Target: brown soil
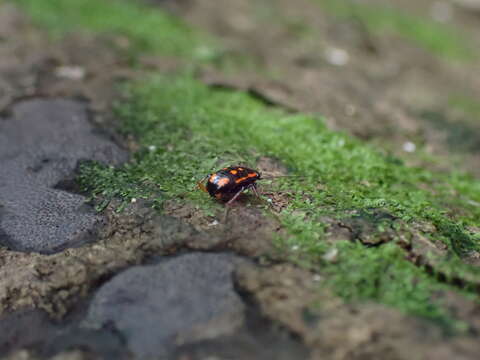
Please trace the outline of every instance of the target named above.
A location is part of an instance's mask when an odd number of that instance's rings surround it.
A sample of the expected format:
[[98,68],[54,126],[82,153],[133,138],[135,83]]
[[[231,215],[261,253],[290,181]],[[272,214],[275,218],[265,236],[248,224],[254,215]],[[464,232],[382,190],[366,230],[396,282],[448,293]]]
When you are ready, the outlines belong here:
[[92,110],[105,110],[115,95],[112,82],[130,76],[126,57],[121,55],[120,49],[113,50],[111,44],[112,39],[101,39],[83,34],[73,34],[59,42],[52,43],[48,40],[47,36],[33,27],[18,10],[10,4],[2,4],[0,12],[0,36],[3,40],[0,44],[0,109],[5,111],[12,102],[23,97],[79,97],[91,101]]

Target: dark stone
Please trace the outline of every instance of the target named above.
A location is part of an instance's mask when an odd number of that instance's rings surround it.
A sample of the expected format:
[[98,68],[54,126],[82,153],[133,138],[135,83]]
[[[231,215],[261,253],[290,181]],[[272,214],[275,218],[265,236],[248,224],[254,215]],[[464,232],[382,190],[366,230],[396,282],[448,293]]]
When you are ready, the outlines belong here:
[[86,327],[98,329],[112,325],[124,338],[130,351],[140,359],[167,358],[177,346],[231,334],[244,323],[244,305],[234,289],[231,276],[235,263],[239,261],[237,257],[221,254],[193,253],[162,261],[155,265],[133,267],[118,275],[101,287],[92,300],[85,323]]
[[58,185],[73,178],[79,162],[86,159],[116,164],[127,159],[126,153],[112,142],[96,132],[94,126],[89,122],[86,104],[69,100],[43,100],[36,99],[20,102],[12,107],[12,117],[0,123],[0,204],[3,208],[0,220],[0,244],[15,250],[51,253],[82,244],[95,238],[96,230],[102,218],[85,205],[85,197],[65,191]]
[[75,323],[54,323],[44,312],[37,310],[33,311],[22,311],[16,312],[0,317],[0,356],[6,355],[17,350],[26,348],[31,349],[36,353],[43,357],[51,357],[63,351],[74,349],[80,349],[96,355],[103,359],[112,359],[119,360],[128,358],[128,352],[125,348],[121,338],[111,329],[102,329],[98,330],[82,329],[78,328]]
[[310,359],[309,351],[303,343],[295,336],[263,316],[255,304],[249,298],[244,298],[246,306],[246,320],[244,326],[231,335],[184,345],[177,348],[172,358],[176,360],[189,359],[189,360],[222,359],[274,360],[289,360],[293,359],[300,360]]

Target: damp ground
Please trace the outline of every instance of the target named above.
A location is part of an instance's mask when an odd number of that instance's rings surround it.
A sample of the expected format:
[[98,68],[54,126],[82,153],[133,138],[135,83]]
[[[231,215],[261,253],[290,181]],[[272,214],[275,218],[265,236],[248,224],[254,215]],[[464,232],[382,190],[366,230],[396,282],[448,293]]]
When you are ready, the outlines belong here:
[[[183,1],[113,2],[84,0],[79,2],[0,1],[0,160],[3,171],[0,175],[0,267],[1,355],[9,359],[88,359],[93,358],[184,359],[345,359],[476,358],[478,353],[480,266],[478,155],[478,79],[473,75],[478,69],[478,12],[466,2],[405,1],[395,9],[371,1],[366,4],[314,0],[258,2],[254,1]],[[246,193],[229,211],[196,189],[196,181],[216,169],[233,163],[258,168],[268,179],[261,184],[262,200]]]

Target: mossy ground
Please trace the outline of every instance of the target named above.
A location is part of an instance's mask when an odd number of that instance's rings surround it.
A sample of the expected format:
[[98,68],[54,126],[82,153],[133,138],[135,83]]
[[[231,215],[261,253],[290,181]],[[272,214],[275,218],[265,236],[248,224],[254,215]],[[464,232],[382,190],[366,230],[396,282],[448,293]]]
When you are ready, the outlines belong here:
[[[430,277],[426,272],[407,261],[404,252],[393,244],[372,248],[349,242],[338,242],[339,260],[333,265],[321,259],[332,245],[324,241],[325,225],[317,220],[323,216],[346,217],[353,210],[379,208],[406,222],[425,221],[433,223],[437,229],[426,235],[449,245],[451,256],[457,258],[479,248],[479,240],[464,227],[478,217],[477,208],[464,204],[461,219],[445,215],[445,204],[463,205],[450,193],[454,189],[467,199],[477,199],[480,195],[478,184],[467,176],[436,174],[420,169],[405,167],[402,162],[342,134],[328,130],[320,118],[304,115],[290,115],[278,110],[267,108],[246,94],[209,89],[187,75],[174,78],[159,76],[129,87],[127,102],[116,109],[122,120],[122,132],[135,135],[142,147],[133,162],[120,169],[105,168],[97,165],[84,167],[81,180],[85,188],[102,197],[122,196],[126,201],[141,197],[153,200],[160,207],[165,198],[180,198],[196,203],[199,207],[211,212],[222,208],[205,194],[195,190],[195,182],[219,166],[241,162],[254,166],[259,156],[270,156],[278,159],[290,169],[290,174],[299,176],[275,180],[274,188],[290,192],[293,198],[288,207],[279,215],[290,236],[279,241],[289,250],[291,259],[317,270],[330,274],[328,282],[343,296],[350,300],[374,300],[394,306],[408,312],[446,322],[448,317],[438,304],[433,304],[430,300],[434,292],[448,287]],[[459,271],[475,271],[467,266],[453,260],[444,266],[455,274]]]
[[[150,74],[149,78],[125,87],[125,99],[115,108],[121,123],[119,131],[135,137],[141,147],[130,163],[116,169],[96,164],[84,164],[79,181],[93,196],[106,201],[116,196],[130,202],[133,198],[149,198],[160,210],[165,199],[173,198],[192,203],[212,215],[223,207],[195,188],[196,181],[224,164],[246,163],[254,167],[261,156],[273,157],[287,166],[293,177],[274,180],[269,186],[279,191],[289,191],[292,199],[287,208],[278,215],[288,233],[287,238],[278,239],[291,260],[328,275],[325,282],[348,301],[378,301],[400,309],[405,312],[435,320],[456,330],[462,327],[441,304],[431,302],[435,291],[454,288],[439,281],[405,259],[405,253],[393,243],[369,248],[356,242],[340,241],[334,245],[339,251],[337,262],[324,261],[324,255],[333,246],[325,241],[326,226],[320,219],[326,216],[341,219],[356,211],[379,209],[408,224],[423,221],[433,224],[435,229],[423,235],[447,244],[449,254],[441,270],[454,276],[461,276],[463,272],[477,274],[475,269],[461,262],[461,257],[480,249],[480,238],[470,230],[479,218],[480,184],[468,175],[456,173],[442,174],[405,166],[401,160],[341,133],[328,130],[320,117],[299,114],[294,115],[263,105],[243,92],[230,92],[209,88],[196,81],[189,72],[173,76]],[[18,0],[36,20],[54,30],[63,32],[81,28],[97,31],[121,32],[141,49],[162,54],[183,56],[195,60],[204,43],[196,36],[194,31],[162,12],[126,1],[114,2],[87,0],[75,2],[59,0],[40,2],[33,0]],[[432,30],[400,17],[395,26],[404,29],[417,29],[414,37],[429,39]],[[425,44],[443,55],[466,54],[447,36],[441,48],[434,42]],[[380,28],[385,24],[376,17],[370,21]],[[380,16],[391,17],[391,12],[380,12]],[[141,22],[129,21],[137,16],[142,18]],[[168,40],[162,37],[162,32],[168,35]]]

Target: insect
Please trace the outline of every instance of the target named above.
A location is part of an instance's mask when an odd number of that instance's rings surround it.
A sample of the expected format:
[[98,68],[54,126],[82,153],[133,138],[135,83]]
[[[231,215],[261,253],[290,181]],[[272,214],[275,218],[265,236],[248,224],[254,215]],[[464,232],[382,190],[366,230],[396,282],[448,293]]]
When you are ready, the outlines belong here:
[[[259,196],[256,186],[256,181],[261,179],[261,175],[258,171],[242,166],[230,166],[208,175],[198,182],[198,187],[202,190],[209,193],[212,197],[225,202],[228,206],[232,203],[245,191],[251,189],[258,198]],[[204,182],[208,177],[208,179],[205,186]]]

